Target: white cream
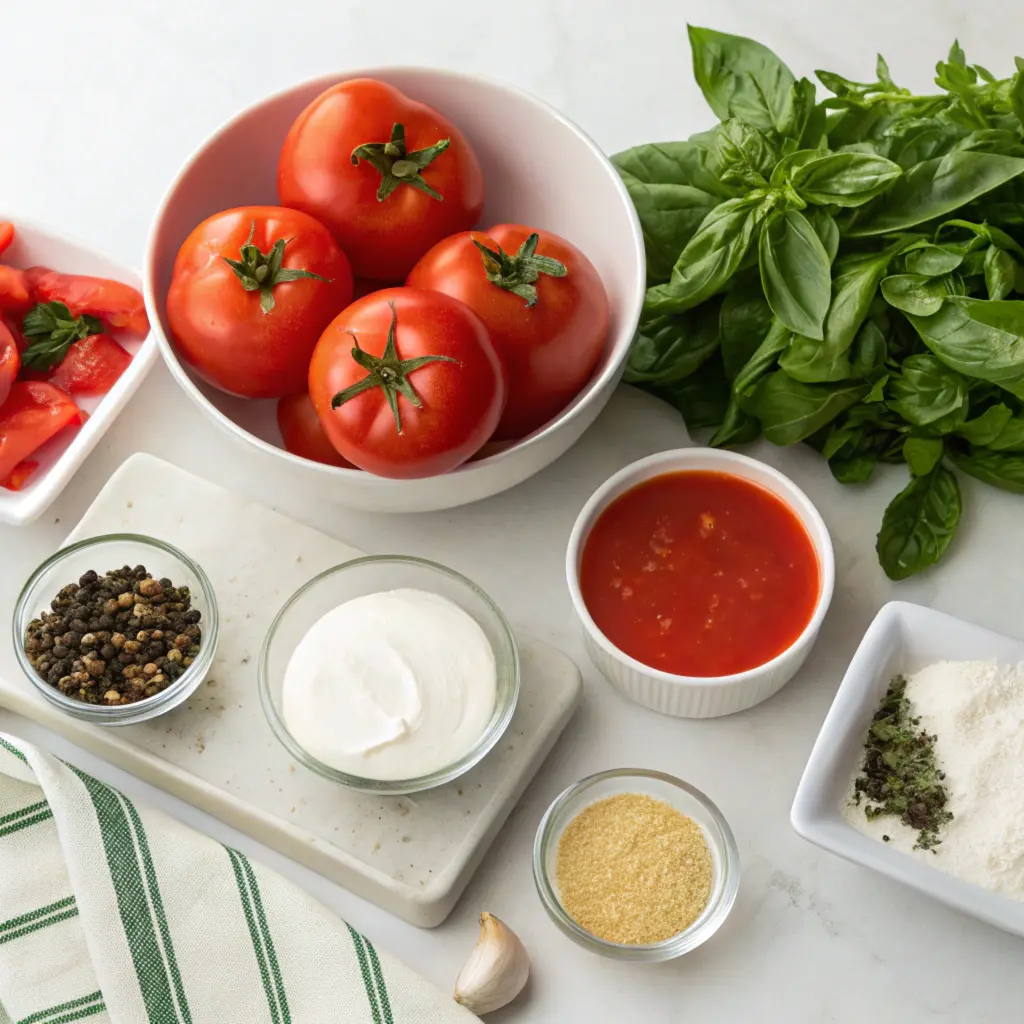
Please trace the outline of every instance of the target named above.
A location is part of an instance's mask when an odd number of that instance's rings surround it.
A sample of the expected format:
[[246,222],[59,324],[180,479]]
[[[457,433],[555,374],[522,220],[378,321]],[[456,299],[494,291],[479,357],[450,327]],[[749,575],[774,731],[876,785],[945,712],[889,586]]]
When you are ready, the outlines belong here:
[[343,772],[382,781],[416,778],[451,765],[475,747],[490,721],[496,703],[497,675],[494,653],[483,630],[473,618],[446,597],[412,588],[365,595],[341,604],[316,621],[297,646],[285,670],[282,695],[283,715],[289,732],[302,747],[321,762]]

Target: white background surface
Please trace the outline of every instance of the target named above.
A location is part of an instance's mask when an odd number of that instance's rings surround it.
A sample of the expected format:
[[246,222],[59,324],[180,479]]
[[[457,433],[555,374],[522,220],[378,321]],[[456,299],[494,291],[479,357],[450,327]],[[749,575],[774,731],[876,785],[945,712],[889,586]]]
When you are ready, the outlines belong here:
[[[2,712],[0,726],[70,757],[82,767],[280,869],[443,988],[450,986],[475,935],[475,915],[488,908],[517,928],[534,957],[534,981],[525,1000],[493,1021],[690,1022],[999,1022],[1019,1019],[1024,989],[1022,943],[804,844],[788,829],[788,806],[808,752],[855,643],[880,603],[898,593],[1020,636],[1022,500],[965,485],[966,519],[949,564],[919,580],[893,588],[875,564],[873,540],[881,510],[902,479],[897,470],[862,489],[839,491],[808,451],[754,451],[793,475],[820,506],[837,544],[837,594],[816,651],[798,678],[767,704],[729,719],[707,722],[670,721],[624,703],[585,662],[562,579],[563,548],[577,510],[595,486],[628,460],[686,441],[674,412],[625,388],[579,446],[543,474],[507,495],[455,512],[394,518],[347,512],[312,494],[280,493],[245,449],[214,433],[159,368],[48,516],[31,528],[0,530],[0,623],[8,621],[16,591],[29,571],[61,541],[110,473],[132,451],[147,450],[279,507],[370,552],[403,551],[437,559],[469,573],[522,625],[580,660],[586,676],[584,706],[500,837],[452,918],[438,931],[421,933],[214,822]],[[753,35],[777,50],[798,74],[823,66],[858,79],[870,75],[876,49],[884,49],[896,79],[925,88],[934,63],[957,35],[970,57],[1004,75],[1024,43],[1024,8],[995,0],[793,0],[784,6],[744,0],[528,0],[500,5],[471,0],[284,2],[280,0],[123,0],[9,1],[2,12],[3,99],[0,103],[0,205],[47,222],[138,266],[151,213],[177,167],[206,134],[237,109],[275,88],[346,66],[403,61],[483,72],[533,90],[577,120],[606,150],[701,130],[710,120],[691,77],[685,21]],[[591,771],[630,763],[674,772],[706,790],[719,803],[738,835],[745,871],[737,908],[716,940],[679,962],[648,969],[598,961],[555,931],[534,897],[529,849],[539,817],[556,792]],[[3,641],[0,672],[16,671],[7,641]]]

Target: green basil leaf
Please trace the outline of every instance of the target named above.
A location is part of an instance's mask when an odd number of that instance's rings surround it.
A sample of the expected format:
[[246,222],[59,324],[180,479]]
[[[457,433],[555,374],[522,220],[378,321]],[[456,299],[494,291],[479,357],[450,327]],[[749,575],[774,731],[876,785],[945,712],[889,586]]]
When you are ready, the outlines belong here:
[[1016,281],[1017,265],[1008,252],[993,245],[989,247],[985,255],[984,266],[985,283],[989,299],[998,301],[1003,299],[1014,290]]
[[958,251],[955,247],[925,244],[907,253],[904,259],[905,270],[909,274],[936,277],[949,273],[958,268],[963,261],[964,255],[963,251]]
[[847,456],[836,455],[828,460],[829,469],[836,480],[843,484],[853,484],[867,482],[871,477],[878,458],[877,454],[872,452]]
[[731,397],[723,421],[708,443],[713,447],[724,447],[735,446],[749,442],[757,438],[760,433],[760,426],[757,420],[743,411],[735,397]]
[[988,223],[977,223],[962,219],[951,219],[940,224],[936,232],[936,237],[953,232],[966,232],[971,234],[982,243],[988,243],[993,244],[1024,259],[1024,248],[1011,236],[996,226]]
[[791,180],[800,197],[811,203],[849,207],[861,206],[890,187],[904,173],[898,165],[880,156],[856,152],[830,153],[806,163],[793,171]]
[[961,501],[959,487],[953,473],[940,464],[926,476],[913,478],[909,484],[887,507],[876,543],[876,549],[882,568],[891,580],[902,580],[936,563],[943,557],[956,531],[961,515]]
[[723,202],[708,215],[679,257],[668,282],[648,289],[645,301],[645,314],[649,316],[682,312],[699,304],[723,288],[729,281],[751,249],[760,226],[770,207],[762,197],[749,196]]
[[772,321],[771,310],[764,296],[759,277],[756,275],[731,289],[725,296],[720,309],[719,331],[725,374],[732,381],[752,356],[769,331]]
[[843,257],[836,265],[831,289],[832,295],[821,343],[807,337],[796,337],[780,360],[780,366],[793,378],[804,383],[819,383],[845,380],[852,376],[868,376],[868,371],[854,374],[848,353],[866,317],[891,258],[891,249],[881,253]]
[[624,380],[628,383],[644,383],[667,384],[686,378],[697,370],[719,347],[719,305],[711,302],[685,314],[661,317],[641,323],[631,348]]
[[968,453],[952,453],[951,457],[955,465],[964,472],[973,477],[998,488],[1018,494],[1024,494],[1024,456],[1017,454],[1008,454],[982,449],[973,449]]
[[967,412],[968,394],[967,381],[958,373],[945,366],[934,355],[922,354],[905,359],[898,374],[891,379],[889,387],[890,396],[889,407],[914,426],[923,427],[934,424],[946,417],[960,416],[960,423]]
[[818,339],[823,338],[823,322],[829,307],[831,292],[830,259],[816,232],[802,213],[796,210],[774,211],[765,223],[760,236],[759,257],[762,285],[772,312],[783,324],[795,333]]
[[623,173],[623,180],[637,211],[643,233],[647,260],[648,281],[653,284],[667,281],[680,254],[707,216],[720,201],[717,197],[687,185],[645,183]]
[[870,405],[885,402],[886,390],[892,375],[885,374],[873,382],[872,386],[862,400],[865,405]]
[[928,277],[918,274],[900,274],[887,277],[881,283],[881,292],[886,301],[892,306],[905,312],[921,316],[930,316],[942,307],[947,291],[941,279]]
[[790,118],[790,91],[795,81],[793,74],[770,49],[750,39],[689,25],[688,30],[692,53],[694,76],[710,107],[721,121],[735,116],[763,129],[781,129]]
[[850,352],[850,376],[856,379],[868,378],[878,372],[885,364],[888,354],[888,347],[884,334],[872,320],[865,320],[856,336]]
[[781,135],[802,145],[808,140],[810,145],[816,145],[824,132],[824,110],[819,111],[816,105],[816,89],[814,83],[802,77],[791,86],[779,121],[775,127]]
[[1018,68],[1017,72],[1013,77],[1010,88],[1010,100],[1013,110],[1017,117],[1023,130],[1024,128],[1024,71],[1018,63]]
[[722,178],[726,183],[754,188],[767,186],[772,171],[779,158],[777,149],[758,128],[737,118],[732,118],[719,125],[716,136],[716,147],[722,171]]
[[627,175],[639,183],[650,185],[678,185],[693,188],[722,199],[733,198],[737,191],[721,182],[721,169],[718,165],[716,154],[709,143],[692,140],[643,145],[620,152],[610,159],[623,177]]
[[889,233],[911,228],[946,215],[1024,173],[1024,159],[988,153],[957,150],[916,165],[904,174],[886,193],[860,209],[846,232],[853,238]]
[[910,436],[905,439],[902,450],[905,459],[913,476],[920,477],[928,475],[940,461],[943,455],[944,445],[941,439]]
[[938,313],[924,317],[908,314],[908,318],[927,347],[947,366],[967,376],[994,383],[1020,398],[1024,398],[1024,301],[990,301],[960,297],[947,298]]
[[743,409],[760,421],[763,435],[777,445],[790,445],[805,439],[830,423],[844,410],[861,399],[868,390],[867,386],[860,384],[807,385],[793,380],[781,371],[775,371],[762,378],[758,384],[740,400]]
[[835,219],[828,210],[822,207],[811,207],[804,211],[805,216],[818,236],[827,254],[830,265],[834,262],[839,249],[840,239],[840,231]]
[[987,447],[995,451],[1010,452],[1024,452],[1024,418],[1015,415],[1003,428],[997,437],[988,443]]
[[1007,427],[1013,418],[1012,410],[1004,404],[1000,403],[991,407],[977,417],[962,424],[955,432],[975,446],[988,446],[995,442]]
[[698,430],[717,427],[723,420],[727,410],[731,395],[729,386],[725,378],[721,361],[716,353],[691,376],[667,385],[643,385],[647,389],[676,408],[682,416],[690,433]]
[[792,332],[778,321],[774,320],[767,334],[746,363],[735,376],[732,387],[733,394],[738,398],[743,395],[777,364],[779,355],[786,350],[792,339]]

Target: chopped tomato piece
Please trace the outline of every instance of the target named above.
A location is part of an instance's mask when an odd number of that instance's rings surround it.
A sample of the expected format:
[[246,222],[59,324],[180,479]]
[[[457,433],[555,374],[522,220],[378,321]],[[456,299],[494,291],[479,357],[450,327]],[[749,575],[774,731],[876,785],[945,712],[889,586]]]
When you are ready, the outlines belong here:
[[0,480],[6,480],[20,463],[67,426],[77,422],[83,422],[80,411],[74,401],[61,390],[46,382],[18,381],[12,385],[6,401],[0,411]]
[[26,272],[16,268],[0,265],[0,310],[15,313],[27,311],[33,304],[27,283]]
[[0,256],[10,246],[14,239],[15,234],[14,225],[9,222],[0,222]]
[[50,377],[51,382],[70,395],[102,395],[110,390],[131,362],[131,355],[108,334],[95,334],[73,343],[64,357]]
[[20,367],[20,357],[15,338],[11,332],[1,320],[0,323],[0,406],[3,405],[16,378]]
[[124,331],[134,336],[143,337],[150,331],[142,293],[120,281],[88,276],[64,274],[41,267],[33,267],[26,272],[31,288],[33,302],[40,303],[58,301],[64,303],[74,316],[86,314],[100,318],[111,328]]
[[17,464],[6,478],[0,481],[0,487],[16,492],[23,489],[39,467],[39,463],[34,460],[25,460]]

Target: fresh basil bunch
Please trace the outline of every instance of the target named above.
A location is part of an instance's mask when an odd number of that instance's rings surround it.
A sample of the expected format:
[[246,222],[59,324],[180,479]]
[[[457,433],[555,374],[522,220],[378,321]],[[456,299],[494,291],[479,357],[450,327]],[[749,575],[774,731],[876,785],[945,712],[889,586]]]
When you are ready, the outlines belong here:
[[720,124],[685,141],[638,146],[613,158],[637,209],[647,245],[649,288],[625,379],[676,404],[691,429],[713,428],[712,445],[735,445],[763,436],[782,446],[804,441],[825,456],[837,481],[866,482],[877,463],[907,463],[912,480],[887,508],[877,542],[879,561],[890,578],[903,579],[940,560],[954,536],[962,512],[959,485],[950,465],[995,486],[1024,494],[1024,59],[1005,80],[967,61],[957,43],[936,69],[937,94],[920,96],[896,85],[880,55],[874,83],[859,83],[822,70],[816,76],[831,95],[819,101],[814,83],[796,77],[769,49],[750,39],[690,27],[694,74]]

